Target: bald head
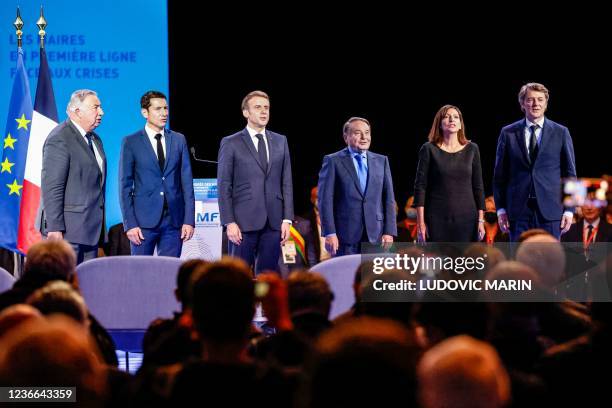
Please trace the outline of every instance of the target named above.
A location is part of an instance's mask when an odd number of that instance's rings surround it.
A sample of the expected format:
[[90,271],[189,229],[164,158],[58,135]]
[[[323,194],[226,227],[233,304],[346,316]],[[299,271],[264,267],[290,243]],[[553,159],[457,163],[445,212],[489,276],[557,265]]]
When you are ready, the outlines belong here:
[[565,254],[562,246],[557,239],[550,235],[546,234],[538,234],[528,238],[520,244],[516,254],[516,260],[530,267],[535,271],[543,285],[548,288],[552,288],[561,282],[565,276],[565,265],[566,263]]
[[495,408],[505,406],[509,400],[510,394],[510,385],[507,373],[496,351],[491,345],[468,336],[456,336],[441,342],[425,353],[418,366],[419,395],[423,408]]

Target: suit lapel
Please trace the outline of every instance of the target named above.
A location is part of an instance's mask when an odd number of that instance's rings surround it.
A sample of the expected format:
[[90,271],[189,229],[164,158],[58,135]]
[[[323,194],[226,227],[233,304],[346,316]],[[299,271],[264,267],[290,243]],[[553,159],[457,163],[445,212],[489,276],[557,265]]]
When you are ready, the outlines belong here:
[[145,130],[143,129],[142,128],[141,133],[140,142],[143,146],[144,151],[149,153],[146,153],[149,157],[155,167],[159,169],[159,164],[156,153]]
[[251,137],[245,127],[241,135],[241,138],[245,145],[252,155],[254,159],[258,164],[262,171],[266,172],[262,163],[261,164],[258,157],[258,153],[251,138]]
[[363,196],[363,191],[362,193],[357,173],[354,165],[352,155],[348,148],[344,149],[344,154],[341,161],[351,176],[357,189],[359,193]]
[[[68,119],[68,124],[72,131],[77,144],[79,144],[84,151],[86,156],[93,161],[101,176],[103,176],[99,165],[95,156],[92,152],[89,146],[84,137],[74,125],[70,119]],[[95,144],[98,151],[103,159],[103,163],[105,163],[105,158],[101,147],[101,143],[97,140],[98,138],[94,132],[94,136],[91,141]]]
[[516,130],[516,139],[524,159],[528,165],[532,163],[531,162],[527,149],[525,141],[525,132],[526,120],[522,120],[519,124]]
[[273,155],[273,152],[276,152],[277,149],[276,146],[273,146],[273,140],[274,140],[267,130],[266,129],[265,135],[266,141],[267,139],[268,151],[268,165],[266,169],[266,174],[267,176],[270,172]]
[[166,150],[165,156],[164,167],[162,174],[165,173],[165,172],[168,167],[171,155],[173,143],[173,138],[172,134],[168,129],[164,129],[165,144]]
[[368,191],[371,184],[371,180],[374,176],[374,174],[378,174],[379,167],[379,163],[368,150],[367,152],[367,175],[366,192],[366,196]]
[[536,157],[536,161],[541,154],[544,150],[546,145],[550,139],[550,132],[551,130],[549,122],[545,117],[543,124],[540,136],[540,142],[538,150],[538,156]]
[[[107,163],[106,160],[106,156],[102,145],[101,138],[95,133],[94,132],[93,143],[95,144],[97,151],[100,155],[102,160],[102,166],[104,170],[105,171],[101,171],[102,181],[103,186],[105,182],[105,180]],[[98,164],[96,159],[96,165]],[[99,165],[98,168],[99,170]]]

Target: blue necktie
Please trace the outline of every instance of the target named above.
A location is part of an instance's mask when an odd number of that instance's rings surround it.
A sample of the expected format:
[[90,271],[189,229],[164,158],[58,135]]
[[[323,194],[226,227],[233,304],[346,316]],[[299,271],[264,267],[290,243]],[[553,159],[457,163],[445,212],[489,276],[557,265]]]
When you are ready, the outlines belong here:
[[365,193],[366,186],[367,180],[367,169],[363,161],[361,154],[357,154],[356,153],[355,158],[357,160],[358,168],[358,176],[361,189],[362,193]]

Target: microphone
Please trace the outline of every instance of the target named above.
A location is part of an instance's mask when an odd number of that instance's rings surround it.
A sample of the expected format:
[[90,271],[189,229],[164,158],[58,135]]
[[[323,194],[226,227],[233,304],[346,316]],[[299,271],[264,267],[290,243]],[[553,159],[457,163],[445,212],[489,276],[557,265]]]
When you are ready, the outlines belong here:
[[201,159],[197,158],[195,151],[195,147],[192,146],[190,149],[192,156],[195,161],[207,163],[218,164],[218,162],[216,161]]

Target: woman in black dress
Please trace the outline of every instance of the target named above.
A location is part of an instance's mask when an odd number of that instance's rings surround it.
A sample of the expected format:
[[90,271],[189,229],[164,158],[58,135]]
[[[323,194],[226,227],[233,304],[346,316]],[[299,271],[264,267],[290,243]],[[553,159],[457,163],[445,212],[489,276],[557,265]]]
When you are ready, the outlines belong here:
[[478,146],[466,139],[462,114],[456,106],[445,105],[436,114],[429,136],[429,141],[421,147],[414,189],[415,195],[414,205],[417,210],[418,239],[422,242],[467,242],[480,241],[485,235],[483,214],[485,207],[481,165]]

